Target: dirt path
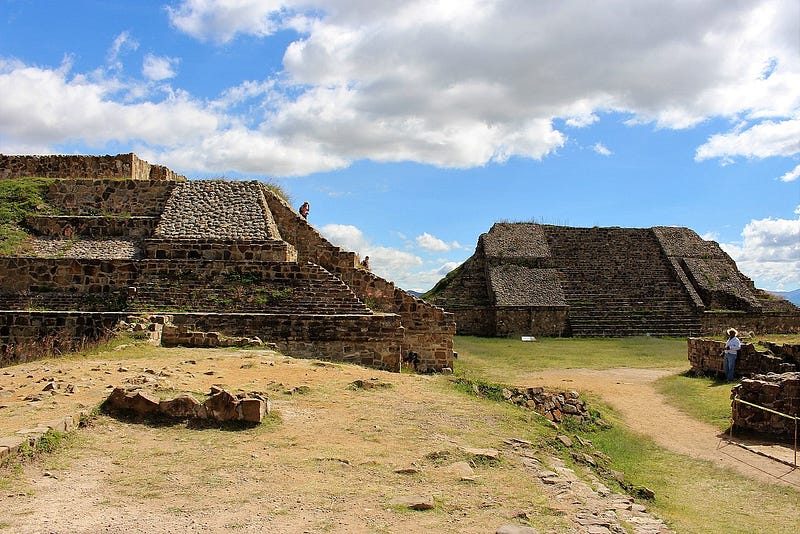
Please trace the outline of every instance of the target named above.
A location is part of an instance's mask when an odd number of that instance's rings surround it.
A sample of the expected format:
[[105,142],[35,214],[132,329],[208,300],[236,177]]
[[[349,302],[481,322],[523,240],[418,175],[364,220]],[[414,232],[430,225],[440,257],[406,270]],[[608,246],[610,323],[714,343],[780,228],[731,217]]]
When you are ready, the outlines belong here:
[[[524,382],[546,385],[552,387],[592,392],[602,398],[620,412],[631,429],[646,435],[666,449],[691,457],[708,461],[734,469],[751,478],[771,483],[781,483],[800,489],[800,469],[796,469],[728,442],[715,427],[696,420],[666,402],[665,398],[656,391],[654,383],[658,379],[675,373],[681,370],[617,368],[605,370],[581,369],[562,369],[536,372],[523,376]],[[787,452],[783,450],[774,452],[779,454]]]

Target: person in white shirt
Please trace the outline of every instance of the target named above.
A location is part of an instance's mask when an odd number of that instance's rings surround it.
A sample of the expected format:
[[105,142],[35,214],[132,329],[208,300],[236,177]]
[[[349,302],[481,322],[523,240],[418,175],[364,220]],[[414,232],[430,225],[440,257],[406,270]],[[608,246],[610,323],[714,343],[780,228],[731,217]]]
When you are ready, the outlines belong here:
[[728,336],[725,346],[723,358],[723,369],[725,373],[727,381],[734,381],[734,376],[737,354],[741,347],[741,342],[738,337],[738,332],[733,328],[729,328],[726,332]]

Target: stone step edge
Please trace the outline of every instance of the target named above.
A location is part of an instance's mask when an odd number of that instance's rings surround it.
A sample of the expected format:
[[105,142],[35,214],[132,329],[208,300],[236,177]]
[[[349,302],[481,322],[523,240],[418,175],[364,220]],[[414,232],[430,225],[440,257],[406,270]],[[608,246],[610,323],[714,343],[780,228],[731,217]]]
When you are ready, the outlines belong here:
[[69,433],[80,427],[84,426],[90,417],[90,413],[87,409],[82,409],[75,415],[69,415],[38,424],[37,427],[21,429],[12,435],[0,436],[0,466],[4,465],[6,461],[19,454],[24,447],[32,447],[36,453],[35,447],[38,440],[44,436],[48,431],[55,431],[64,434]]

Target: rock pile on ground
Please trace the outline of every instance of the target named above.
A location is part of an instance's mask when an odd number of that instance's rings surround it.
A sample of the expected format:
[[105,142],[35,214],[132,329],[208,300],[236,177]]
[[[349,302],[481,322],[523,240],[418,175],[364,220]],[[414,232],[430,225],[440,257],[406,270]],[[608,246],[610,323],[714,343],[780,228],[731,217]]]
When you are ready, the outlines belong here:
[[269,400],[261,396],[236,396],[223,389],[212,387],[210,397],[203,403],[191,395],[185,394],[171,399],[161,400],[152,393],[138,388],[130,389],[116,386],[104,404],[108,410],[129,413],[142,417],[159,416],[178,419],[192,419],[209,420],[221,422],[238,421],[253,423],[261,423],[270,410]]
[[559,424],[565,416],[571,416],[577,423],[586,422],[591,420],[585,401],[581,400],[577,391],[549,391],[541,387],[515,388],[504,388],[502,392],[504,399],[517,405],[526,407],[539,413],[549,420]]

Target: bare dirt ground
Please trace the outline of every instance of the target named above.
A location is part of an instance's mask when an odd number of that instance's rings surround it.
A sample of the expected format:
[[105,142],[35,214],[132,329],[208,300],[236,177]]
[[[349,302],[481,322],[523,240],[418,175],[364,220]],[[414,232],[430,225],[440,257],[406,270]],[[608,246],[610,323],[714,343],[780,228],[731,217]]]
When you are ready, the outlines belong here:
[[[236,430],[221,428],[190,429],[185,423],[164,426],[134,423],[103,415],[78,432],[70,446],[25,465],[0,487],[0,531],[19,532],[460,532],[493,532],[504,524],[533,524],[547,532],[572,532],[568,514],[575,504],[562,505],[545,492],[542,482],[525,468],[517,454],[505,454],[497,461],[482,459],[463,448],[503,448],[504,438],[526,439],[529,422],[510,407],[454,392],[446,377],[389,373],[353,366],[287,358],[269,351],[168,349],[148,359],[125,357],[128,351],[87,360],[47,360],[0,369],[0,436],[100,403],[115,386],[145,382],[168,398],[175,392],[206,392],[214,383],[235,392],[265,392],[272,401],[272,413],[261,426]],[[419,498],[435,505],[433,510],[415,513],[395,499]],[[60,393],[41,400],[23,400],[39,394],[50,379],[61,380]],[[377,386],[369,389],[353,389],[349,386],[358,379]]]
[[[527,439],[531,419],[508,406],[454,393],[446,377],[388,373],[352,366],[287,358],[274,352],[179,349],[160,350],[155,357],[137,358],[135,348],[88,359],[39,361],[0,369],[0,436],[100,404],[115,385],[146,384],[167,398],[178,392],[206,393],[213,384],[237,391],[266,393],[272,400],[273,414],[260,426],[238,430],[134,423],[102,415],[89,428],[78,431],[68,447],[23,466],[0,486],[0,531],[26,532],[495,532],[502,524],[531,525],[543,532],[574,532],[571,520],[582,499],[558,495],[544,487],[517,452],[504,450],[504,439]],[[600,371],[572,369],[520,375],[518,383],[594,392],[620,411],[632,429],[648,435],[670,450],[730,466],[755,479],[800,487],[798,471],[720,441],[717,429],[696,421],[666,403],[653,387],[653,381],[674,371],[626,369]],[[420,498],[434,502],[434,509],[423,513],[408,510],[395,499]],[[500,448],[501,460],[489,462],[463,450],[467,448]],[[50,381],[57,384],[55,395],[32,401]],[[352,389],[356,379],[378,386],[370,389]],[[532,449],[521,456],[537,456]]]

